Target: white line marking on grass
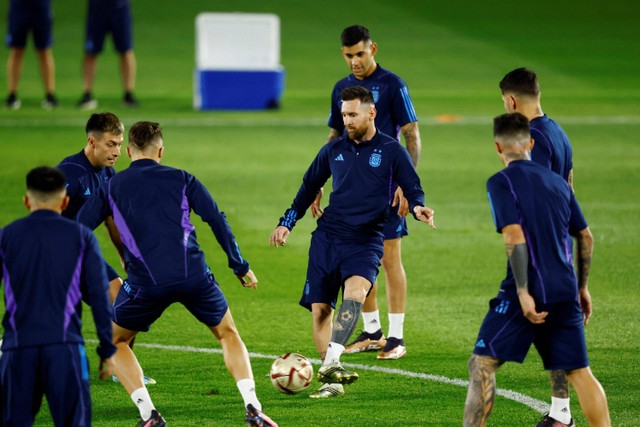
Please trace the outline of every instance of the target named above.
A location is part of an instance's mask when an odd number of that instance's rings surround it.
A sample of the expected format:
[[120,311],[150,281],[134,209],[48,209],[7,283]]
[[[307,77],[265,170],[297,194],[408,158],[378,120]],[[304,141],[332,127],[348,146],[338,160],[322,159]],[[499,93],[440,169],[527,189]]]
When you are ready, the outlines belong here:
[[[468,387],[468,380],[454,379],[442,376],[404,370],[400,369],[342,362],[344,366],[370,371],[421,379],[463,387]],[[522,404],[531,408],[542,414],[549,411],[550,405],[545,402],[511,390],[497,388],[496,394],[503,397]],[[148,343],[142,343],[136,342],[135,346],[140,347],[165,350],[198,353],[222,354],[222,350],[213,348],[203,348],[188,346],[167,345]],[[278,356],[249,352],[250,358],[270,359],[274,361]],[[312,363],[317,365],[321,364],[320,359],[310,359]],[[97,343],[97,340],[85,340],[89,342]]]

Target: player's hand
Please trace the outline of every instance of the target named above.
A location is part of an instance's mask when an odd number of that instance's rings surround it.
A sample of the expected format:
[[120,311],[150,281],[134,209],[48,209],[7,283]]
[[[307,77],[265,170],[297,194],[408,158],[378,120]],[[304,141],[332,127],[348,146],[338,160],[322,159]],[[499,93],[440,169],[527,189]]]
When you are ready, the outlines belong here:
[[544,323],[547,316],[548,312],[536,312],[535,302],[532,296],[526,291],[521,291],[523,292],[518,292],[518,295],[523,314],[530,322],[536,324],[540,324]]
[[248,270],[248,272],[243,276],[237,276],[239,280],[243,287],[255,289],[257,289],[258,281],[255,275],[252,270]]
[[106,379],[111,378],[114,372],[115,363],[112,357],[105,359],[100,358],[99,369],[99,379],[103,380]]
[[286,244],[286,240],[289,234],[290,234],[290,230],[286,227],[282,226],[278,226],[272,233],[270,237],[269,244],[274,247],[283,246]]
[[317,195],[315,199],[312,203],[310,207],[311,213],[313,218],[320,218],[323,214],[323,210],[321,207],[321,201],[323,194],[323,188],[320,188],[320,190]]
[[404,197],[402,189],[398,186],[395,192],[393,200],[392,207],[398,206],[398,215],[401,217],[406,217],[409,212],[409,205],[408,200]]
[[434,218],[434,210],[428,207],[418,206],[414,207],[414,215],[419,221],[427,223],[432,229],[436,229]]
[[579,290],[579,300],[581,308],[583,315],[583,321],[585,326],[587,325],[592,314],[592,308],[591,297],[589,292],[587,288],[583,288]]

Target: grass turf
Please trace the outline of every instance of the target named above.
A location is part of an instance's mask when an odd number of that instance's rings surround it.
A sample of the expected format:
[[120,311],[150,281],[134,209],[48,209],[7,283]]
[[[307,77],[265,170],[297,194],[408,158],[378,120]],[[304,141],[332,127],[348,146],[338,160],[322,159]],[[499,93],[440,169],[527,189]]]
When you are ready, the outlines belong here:
[[[138,95],[143,106],[135,111],[121,108],[117,59],[109,47],[100,58],[95,91],[101,110],[112,110],[129,125],[137,120],[159,120],[165,127],[166,164],[188,169],[203,181],[228,216],[243,252],[261,281],[256,293],[238,286],[210,232],[195,218],[199,239],[230,302],[235,320],[250,351],[268,356],[295,350],[315,358],[309,314],[296,305],[305,275],[311,218],[302,219],[284,249],[268,248],[268,236],[294,195],[304,171],[328,133],[325,123],[331,86],[348,71],[339,54],[339,32],[356,21],[369,26],[380,47],[378,62],[402,76],[409,85],[421,123],[423,154],[419,168],[430,204],[436,209],[439,229],[434,232],[417,223],[410,223],[411,236],[405,240],[403,256],[409,282],[409,297],[405,333],[409,354],[399,362],[377,363],[373,354],[345,356],[344,361],[466,380],[466,363],[489,298],[495,294],[506,264],[501,238],[494,233],[484,187],[485,179],[501,167],[492,149],[490,118],[502,112],[497,83],[507,71],[525,64],[540,73],[544,110],[564,126],[573,143],[577,194],[597,240],[590,285],[596,313],[586,332],[592,367],[608,394],[614,426],[640,425],[637,393],[639,328],[636,312],[640,302],[638,272],[639,155],[640,91],[635,81],[640,69],[636,4],[628,0],[606,5],[590,1],[578,8],[544,0],[531,9],[506,8],[502,2],[459,2],[407,1],[400,5],[381,1],[344,3],[333,1],[312,4],[286,0],[276,4],[247,0],[222,5],[199,0],[179,3],[134,1],[136,55],[139,63]],[[191,106],[195,14],[213,11],[275,12],[282,19],[282,61],[287,73],[287,86],[281,110],[264,112],[193,112]],[[0,177],[0,226],[25,213],[20,203],[26,170],[40,164],[52,164],[83,147],[86,115],[73,107],[81,92],[80,67],[84,9],[76,4],[54,1],[59,108],[51,113],[40,110],[41,85],[32,49],[27,52],[20,91],[24,108],[0,113],[0,143],[4,159]],[[464,387],[366,370],[344,398],[317,403],[303,395],[285,396],[272,389],[266,376],[271,359],[252,359],[259,394],[268,413],[283,426],[370,425],[460,425],[466,391]],[[155,403],[172,425],[242,425],[242,403],[220,355],[145,348],[144,343],[219,348],[210,333],[179,306],[173,306],[139,342],[136,352],[146,372],[160,382],[150,390]],[[131,426],[138,413],[120,385],[92,380],[94,426]],[[548,402],[548,380],[534,351],[523,365],[507,365],[498,373],[497,386]],[[539,415],[525,405],[498,396],[490,425],[532,425]],[[587,425],[573,393],[572,410],[579,425]],[[98,231],[106,256],[116,263],[103,230]],[[89,311],[85,309],[85,335],[95,337]],[[458,114],[460,122],[439,123],[439,115]],[[46,411],[41,411],[36,425],[50,425]],[[381,277],[380,303],[385,314],[384,281]],[[98,362],[88,344],[94,374]],[[125,169],[129,160],[123,157],[116,166]],[[7,2],[1,3],[0,15],[6,16]]]

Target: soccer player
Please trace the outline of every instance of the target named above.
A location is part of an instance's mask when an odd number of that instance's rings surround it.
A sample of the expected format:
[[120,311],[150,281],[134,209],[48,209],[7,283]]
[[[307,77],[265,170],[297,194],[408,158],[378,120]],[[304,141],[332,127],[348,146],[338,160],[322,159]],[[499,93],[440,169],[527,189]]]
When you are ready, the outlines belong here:
[[37,167],[27,174],[27,191],[23,202],[31,214],[0,229],[0,264],[4,283],[5,311],[3,319],[4,332],[0,362],[1,425],[31,426],[41,405],[43,394],[47,397],[52,418],[56,426],[91,426],[91,406],[88,363],[83,340],[81,314],[83,298],[90,303],[99,341],[97,352],[100,358],[99,375],[101,379],[108,378],[113,370],[112,355],[117,351],[111,341],[112,329],[104,264],[97,241],[89,229],[60,215],[69,200],[65,190],[65,177],[61,171],[48,167]]
[[[502,282],[499,293],[490,303],[490,308],[481,326],[472,356],[469,361],[469,384],[464,413],[464,427],[484,426],[492,410],[495,396],[495,373],[505,361],[522,362],[533,342],[547,370],[563,370],[576,390],[582,408],[591,426],[610,426],[608,403],[603,389],[591,372],[587,355],[584,328],[592,313],[591,297],[587,286],[593,248],[593,237],[570,187],[561,176],[530,160],[530,154],[534,145],[527,118],[518,112],[495,117],[494,122],[494,135],[496,148],[505,168],[487,180],[487,190],[497,231],[503,234],[508,257],[507,276]],[[573,235],[577,243],[577,279],[575,273],[569,243]]]
[[[81,151],[62,160],[57,167],[65,173],[67,181],[67,193],[70,198],[69,206],[63,211],[62,215],[73,220],[82,206],[86,201],[97,194],[100,187],[116,174],[114,166],[121,153],[121,148],[124,137],[124,125],[115,114],[107,112],[92,114],[88,120],[85,127],[87,138],[87,144]],[[107,264],[107,271],[111,301],[114,301],[122,283],[120,276],[112,267]],[[111,217],[106,222],[110,236],[115,242],[119,242],[119,235]]]
[[84,94],[77,104],[81,109],[89,110],[97,108],[98,102],[93,96],[92,91],[96,73],[98,55],[102,52],[105,39],[108,32],[112,35],[114,46],[120,57],[120,70],[124,89],[123,104],[127,107],[137,107],[139,103],[133,94],[135,85],[137,66],[133,48],[132,19],[130,7],[130,0],[89,0],[86,22],[85,53],[82,66],[84,87]]
[[[115,175],[116,171],[114,166],[121,153],[121,148],[124,137],[124,125],[115,114],[109,112],[93,113],[88,120],[85,129],[87,137],[87,145],[78,153],[67,157],[60,162],[57,167],[65,173],[67,180],[67,193],[70,198],[69,206],[61,213],[67,218],[74,219],[82,206],[89,198],[97,194],[100,187]],[[110,302],[113,304],[123,282],[118,272],[105,261],[109,283],[109,290]],[[111,216],[104,221],[112,241],[117,248],[121,247],[120,236]],[[154,378],[144,375],[145,384],[150,385],[157,384]],[[118,381],[115,375],[112,380]],[[134,342],[132,339],[131,345],[132,349]]]
[[[562,176],[573,189],[573,175],[572,148],[566,133],[558,124],[543,113],[540,100],[540,90],[537,76],[533,71],[526,68],[518,68],[506,74],[500,83],[504,106],[507,113],[517,112],[523,114],[530,121],[531,137],[536,142],[531,153],[531,160],[548,168]],[[560,427],[564,426],[575,427],[570,410],[569,382],[563,370],[549,370],[551,385],[552,402],[549,413],[544,415],[536,427]]]
[[[417,118],[407,86],[401,78],[377,64],[375,57],[378,51],[378,45],[371,40],[369,30],[359,24],[347,28],[341,33],[342,54],[351,71],[350,75],[335,84],[331,98],[331,110],[328,124],[331,129],[327,141],[331,141],[343,135],[345,128],[342,118],[340,93],[346,88],[357,85],[364,86],[372,92],[377,112],[376,125],[381,132],[399,140],[401,133],[404,137],[405,143],[411,159],[413,168],[417,168],[421,150],[421,142]],[[363,308],[364,331],[344,349],[346,354],[364,351],[379,351],[377,358],[383,360],[391,360],[403,357],[406,353],[404,341],[404,323],[407,289],[407,282],[401,256],[401,239],[408,234],[405,217],[408,213],[408,206],[401,189],[396,187],[392,205],[392,209],[384,228],[384,254],[382,262],[387,288],[389,331],[386,340],[382,331],[377,300],[377,285],[366,298]],[[310,210],[315,218],[322,215],[320,204],[321,192]]]
[[46,109],[52,109],[58,106],[58,102],[55,96],[55,66],[53,54],[51,47],[53,43],[52,31],[53,23],[53,12],[51,6],[51,0],[10,0],[9,4],[8,25],[6,44],[11,48],[7,62],[8,97],[5,101],[5,108],[16,110],[22,106],[17,93],[23,62],[28,33],[32,32],[45,90],[45,98],[42,102],[42,107]]
[[245,288],[257,288],[257,280],[248,263],[242,256],[228,222],[207,190],[195,177],[182,170],[160,165],[164,152],[162,131],[158,123],[137,122],[129,130],[127,153],[133,159],[130,167],[114,176],[96,197],[91,198],[79,212],[78,220],[95,229],[106,217],[113,216],[122,237],[124,258],[128,277],[114,302],[114,341],[119,349],[116,355],[116,374],[140,411],[142,427],[165,426],[165,421],[155,408],[143,381],[142,370],[128,344],[140,331],[147,331],[169,305],[179,301],[200,321],[206,325],[221,343],[226,366],[233,377],[244,400],[246,423],[251,426],[278,426],[263,413],[257,396],[250,362],[246,348],[235,326],[228,304],[199,247],[189,215],[192,210],[209,225],[228,258],[228,264]]
[[[314,341],[323,363],[318,373],[318,379],[325,384],[309,396],[313,398],[324,398],[344,394],[343,384],[349,384],[358,379],[358,374],[344,369],[340,363],[340,357],[358,321],[365,298],[374,286],[383,252],[383,230],[388,215],[395,215],[391,206],[394,197],[393,186],[399,184],[408,200],[410,210],[416,219],[434,226],[434,211],[424,205],[424,196],[418,175],[405,148],[395,139],[377,130],[375,125],[376,111],[373,96],[369,90],[361,86],[353,86],[343,90],[341,108],[346,134],[323,146],[303,177],[303,182],[291,206],[285,213],[270,237],[270,245],[277,247],[283,245],[297,221],[301,219],[326,181],[333,176],[333,188],[328,205],[319,219],[311,241],[306,281],[300,304],[312,312]],[[333,314],[341,288],[343,299],[334,323]]]

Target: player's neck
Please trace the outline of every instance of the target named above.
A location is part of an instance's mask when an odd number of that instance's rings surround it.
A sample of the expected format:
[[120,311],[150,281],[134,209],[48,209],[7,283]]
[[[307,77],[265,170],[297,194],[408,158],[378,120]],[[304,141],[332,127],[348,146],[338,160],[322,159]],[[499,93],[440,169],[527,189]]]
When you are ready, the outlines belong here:
[[377,70],[378,64],[374,62],[373,66],[371,68],[370,66],[369,72],[365,75],[361,77],[360,77],[353,75],[357,78],[355,79],[362,80],[366,79],[369,77]]
[[366,134],[359,139],[353,141],[357,144],[366,143],[368,142],[375,137],[377,131],[375,127],[373,127],[368,130]]
[[536,118],[544,116],[544,114],[540,104],[537,103],[533,104],[525,105],[520,112],[530,121]]
[[517,151],[503,151],[502,155],[502,159],[505,166],[509,166],[510,163],[514,161],[525,160],[531,160],[530,153],[527,151],[523,152]]
[[85,156],[94,169],[100,169],[104,166],[102,165],[101,165],[93,154],[91,149],[87,146],[86,148],[85,146],[84,152]]

